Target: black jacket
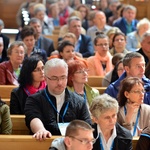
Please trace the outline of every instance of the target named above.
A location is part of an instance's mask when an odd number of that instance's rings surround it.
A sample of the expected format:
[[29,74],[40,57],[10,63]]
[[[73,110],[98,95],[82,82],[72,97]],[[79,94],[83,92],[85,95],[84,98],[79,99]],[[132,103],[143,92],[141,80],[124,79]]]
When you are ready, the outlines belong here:
[[[126,129],[117,123],[116,125],[116,129],[117,135],[114,141],[114,145],[112,150],[132,150],[132,136],[129,130]],[[101,150],[100,145],[100,141],[99,136],[98,139],[97,139],[95,144],[93,146],[93,150]],[[97,124],[94,124],[93,127],[95,129],[94,132],[94,137],[96,138],[98,135],[97,130]]]
[[10,114],[21,114],[19,115],[24,114],[24,109],[26,100],[28,96],[25,92],[23,88],[19,87],[14,89],[13,89],[11,93],[10,106]]
[[[48,100],[45,93],[46,92],[49,98],[55,107],[56,109],[56,101],[55,97],[49,94],[47,87],[46,88],[46,89],[40,91],[35,94],[32,95],[27,98],[25,106],[25,111],[26,119],[25,117],[26,123],[29,129],[31,120],[35,118],[39,118],[43,123],[45,128],[53,134],[51,135],[61,135],[57,122],[57,113]],[[65,101],[60,111],[59,120],[60,123],[64,122],[70,122],[75,119],[78,119],[83,120],[91,124],[91,120],[89,112],[83,98],[72,92],[71,92],[67,89],[66,88],[65,95]],[[62,118],[65,109],[67,110],[64,116],[62,121]],[[68,104],[68,108],[66,109],[66,107]]]

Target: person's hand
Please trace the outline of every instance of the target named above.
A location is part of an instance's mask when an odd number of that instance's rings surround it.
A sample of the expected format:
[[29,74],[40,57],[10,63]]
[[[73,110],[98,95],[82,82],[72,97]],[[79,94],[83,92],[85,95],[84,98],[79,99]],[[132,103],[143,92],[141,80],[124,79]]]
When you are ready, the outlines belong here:
[[46,130],[40,130],[36,132],[33,136],[33,138],[35,138],[40,141],[42,141],[46,139],[46,138],[50,138],[52,136],[50,132]]

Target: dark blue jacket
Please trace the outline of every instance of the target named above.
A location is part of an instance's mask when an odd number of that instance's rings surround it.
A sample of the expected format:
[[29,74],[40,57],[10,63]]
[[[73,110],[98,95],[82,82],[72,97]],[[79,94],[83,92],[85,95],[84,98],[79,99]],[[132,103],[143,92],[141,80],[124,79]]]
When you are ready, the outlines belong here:
[[[117,99],[118,91],[119,93],[120,82],[124,79],[125,79],[127,75],[126,76],[126,72],[124,72],[119,79],[112,83],[108,86],[105,92],[106,93],[113,97]],[[144,83],[144,88],[146,92],[144,98],[144,102],[145,104],[149,104],[150,106],[150,80],[144,76],[142,79],[142,80]]]
[[[125,18],[121,17],[123,18],[118,19],[113,25],[113,26],[118,27],[126,36],[127,34],[126,23]],[[136,30],[136,26],[138,22],[138,20],[134,19],[132,22],[132,31],[135,31]]]

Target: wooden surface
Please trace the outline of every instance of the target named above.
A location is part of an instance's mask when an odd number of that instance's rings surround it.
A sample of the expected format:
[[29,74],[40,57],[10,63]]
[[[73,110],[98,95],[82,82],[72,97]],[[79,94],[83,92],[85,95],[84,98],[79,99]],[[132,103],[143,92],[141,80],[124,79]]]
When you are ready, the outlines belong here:
[[104,77],[102,76],[88,76],[88,80],[87,84],[92,87],[102,87],[102,81]]

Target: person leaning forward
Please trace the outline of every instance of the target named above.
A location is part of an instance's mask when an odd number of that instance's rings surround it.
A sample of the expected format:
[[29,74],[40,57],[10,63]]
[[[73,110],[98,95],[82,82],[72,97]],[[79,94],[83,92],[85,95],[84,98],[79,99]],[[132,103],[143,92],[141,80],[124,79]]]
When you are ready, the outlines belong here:
[[27,100],[25,107],[26,124],[31,131],[32,131],[34,135],[33,135],[37,140],[41,140],[46,138],[47,137],[51,137],[51,135],[61,135],[61,132],[59,127],[60,123],[68,123],[75,119],[77,119],[85,121],[91,125],[91,121],[89,112],[83,98],[74,93],[71,92],[67,90],[66,86],[67,82],[68,70],[68,66],[64,60],[56,58],[55,58],[46,62],[44,69],[46,84],[47,82],[47,87],[33,95],[28,97]]

